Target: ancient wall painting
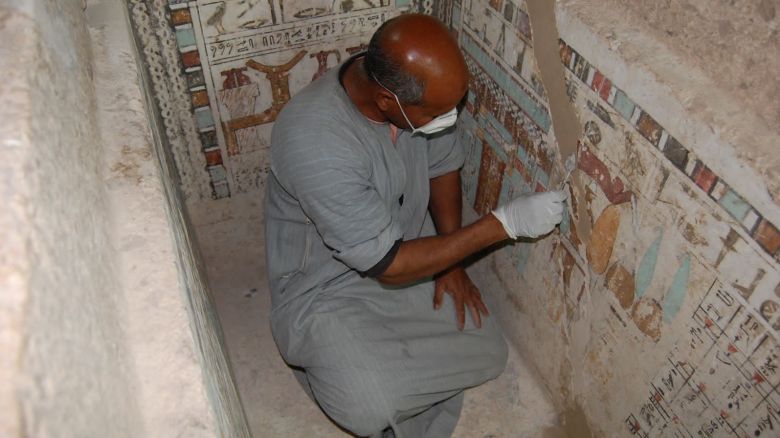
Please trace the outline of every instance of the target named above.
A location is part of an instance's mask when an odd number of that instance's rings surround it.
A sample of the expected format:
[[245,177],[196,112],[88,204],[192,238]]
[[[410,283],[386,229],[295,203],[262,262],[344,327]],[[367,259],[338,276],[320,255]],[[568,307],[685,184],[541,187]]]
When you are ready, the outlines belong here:
[[634,296],[637,298],[641,298],[645,293],[649,287],[656,270],[656,266],[658,261],[658,256],[661,244],[663,240],[663,230],[660,229],[658,235],[646,249],[640,261],[637,269],[637,273],[635,277],[635,291]]
[[212,196],[218,198],[262,188],[268,166],[267,155],[272,124],[287,101],[298,91],[353,54],[363,50],[371,34],[383,22],[410,6],[406,1],[375,0],[305,1],[273,0],[204,0],[181,2],[173,0],[170,5],[170,22],[176,33],[183,67],[193,104],[193,113],[207,162],[207,169],[213,190]]
[[588,262],[594,273],[601,274],[606,272],[611,257],[620,223],[620,213],[619,208],[615,205],[608,205],[595,222],[589,237],[590,241],[587,247],[586,252]]
[[[747,200],[707,167],[706,161],[689,150],[628,95],[564,41],[559,42],[570,97],[585,127],[574,177],[578,186],[568,215],[562,224],[560,242],[518,243],[500,251],[532,291],[557,289],[542,299],[550,321],[564,325],[566,335],[573,319],[602,314],[606,317],[586,322],[594,340],[586,346],[586,356],[603,365],[589,367],[605,392],[618,390],[610,363],[627,362],[617,351],[627,348],[654,350],[622,384],[633,378],[632,394],[649,387],[646,402],[637,407],[616,403],[608,409],[625,413],[625,436],[776,436],[778,428],[777,355],[780,321],[778,257],[780,234]],[[451,4],[451,25],[458,35],[472,76],[469,100],[459,122],[468,153],[463,175],[465,195],[470,204],[483,213],[521,193],[549,189],[556,178],[556,147],[551,142],[547,101],[536,77],[530,35],[523,31],[523,3],[466,0]],[[659,368],[655,359],[666,350],[670,353]]]
[[647,402],[626,418],[627,433],[643,437],[656,436],[660,437],[777,436],[779,398],[776,389],[778,381],[777,340],[759,320],[722,284],[715,282],[698,304],[692,317],[686,323],[686,329],[667,356],[667,360],[649,384]]
[[[502,199],[523,189],[541,190],[548,185],[553,160],[552,151],[547,144],[547,133],[550,127],[549,113],[544,96],[535,88],[531,77],[535,74],[534,59],[521,62],[526,69],[516,71],[513,64],[505,62],[503,50],[507,47],[517,47],[521,43],[530,46],[530,35],[523,36],[514,17],[526,14],[520,7],[510,2],[505,2],[501,5],[471,0],[460,5],[454,4],[452,9],[453,27],[457,32],[466,57],[472,80],[467,108],[468,116],[477,130],[477,136],[483,138],[486,146],[492,148],[503,160],[507,181],[517,181],[519,186],[503,184],[503,179],[488,189],[477,193],[500,193]],[[493,181],[483,176],[481,181]]]
[[[459,124],[467,151],[467,159],[463,174],[464,195],[477,212],[486,213],[499,204],[526,192],[546,190],[550,182],[556,151],[547,141],[551,122],[544,91],[538,78],[531,49],[530,28],[524,3],[509,2],[487,2],[475,0],[435,5],[435,12],[447,19],[460,41],[471,76],[470,90],[465,110],[461,114]],[[532,256],[533,243],[519,243],[505,247],[504,251],[518,275],[523,275]],[[476,166],[477,156],[480,164]]]
[[[227,120],[222,122],[222,128],[228,156],[237,155],[242,152],[239,145],[251,145],[252,138],[247,138],[239,143],[238,133],[253,127],[273,122],[291,97],[290,86],[290,72],[307,54],[306,50],[301,50],[288,61],[280,65],[266,65],[251,59],[245,62],[246,68],[235,68],[227,71],[229,77],[231,72],[238,70],[242,72],[248,68],[253,71],[249,74],[241,73],[241,77],[244,84],[231,88],[231,81],[227,79],[222,84],[223,88],[218,94],[221,100],[220,113],[220,119]],[[263,76],[270,88],[270,105],[266,108],[257,108],[257,101],[260,96],[259,87],[252,77]],[[227,72],[223,71],[219,73],[224,77]]]
[[[599,286],[608,290],[613,314],[622,322],[629,321],[650,341],[670,349],[665,365],[649,380],[647,402],[626,412],[625,434],[646,437],[778,436],[780,416],[777,387],[778,309],[778,254],[771,238],[756,231],[765,220],[746,198],[737,193],[628,96],[566,43],[561,41],[561,57],[578,111],[586,121],[584,145],[588,153],[578,153],[578,167],[593,195],[587,203],[595,219],[590,235],[609,247],[609,235],[604,238],[602,217],[610,208],[621,207],[617,231],[605,276],[592,293],[600,295]],[[602,271],[606,250],[587,247],[589,263],[594,275]],[[773,237],[777,228],[766,226]]]

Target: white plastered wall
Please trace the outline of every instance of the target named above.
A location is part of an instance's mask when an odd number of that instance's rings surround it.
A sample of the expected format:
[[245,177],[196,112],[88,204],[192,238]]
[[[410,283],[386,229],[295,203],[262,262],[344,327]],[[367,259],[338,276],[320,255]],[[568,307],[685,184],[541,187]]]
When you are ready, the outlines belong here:
[[11,1],[0,4],[0,72],[5,76],[0,86],[0,144],[4,153],[0,174],[0,310],[0,436],[134,437],[139,436],[246,436],[246,426],[221,345],[220,329],[195,331],[214,323],[196,254],[192,251],[183,212],[170,195],[174,183],[158,160],[158,149],[148,119],[123,3],[119,0]]

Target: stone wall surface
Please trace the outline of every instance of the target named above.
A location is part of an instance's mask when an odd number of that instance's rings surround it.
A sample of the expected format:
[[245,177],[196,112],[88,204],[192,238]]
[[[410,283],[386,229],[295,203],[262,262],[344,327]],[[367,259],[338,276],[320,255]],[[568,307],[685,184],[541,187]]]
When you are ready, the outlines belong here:
[[144,383],[135,388],[134,395],[141,407],[148,433],[153,436],[248,436],[247,426],[223,346],[222,333],[205,280],[205,275],[180,193],[178,180],[171,166],[172,159],[165,149],[158,115],[150,111],[152,100],[146,87],[149,81],[139,66],[139,57],[130,30],[124,3],[116,0],[101,0],[90,3],[86,11],[91,29],[95,84],[98,107],[97,118],[104,150],[105,181],[110,199],[109,218],[118,251],[118,276],[127,294],[127,334],[136,371]]
[[4,208],[0,214],[0,436],[134,437],[139,436],[247,436],[246,425],[221,345],[220,333],[188,235],[176,178],[172,178],[150,127],[124,4],[117,0],[5,2],[0,7],[0,67],[5,79],[0,86],[0,144],[4,153],[0,191]]
[[141,411],[132,392],[138,383],[125,340],[123,298],[120,293],[106,212],[109,206],[101,174],[101,150],[95,123],[96,102],[92,82],[90,43],[81,1],[6,1],[0,7],[0,69],[3,73],[0,140],[4,154],[0,192],[2,197],[0,249],[0,274],[2,365],[0,436],[143,436]]
[[[607,0],[595,7],[587,2],[566,1],[567,7],[603,37],[612,40],[615,50],[620,51],[620,33],[633,27],[640,30],[664,46],[676,57],[685,60],[686,68],[694,71],[694,78],[703,72],[714,89],[729,95],[740,109],[739,113],[748,113],[757,119],[750,124],[749,129],[768,128],[776,135],[780,127],[780,84],[767,73],[780,70],[780,30],[778,26],[780,3],[776,0],[738,0],[714,2],[703,0],[660,0],[637,2],[625,0]],[[609,29],[607,22],[613,20],[624,23],[623,30]],[[738,149],[745,149],[748,155],[759,147],[754,140],[749,147],[743,147],[737,142]],[[704,110],[700,102],[692,102],[691,110]],[[634,61],[630,53],[623,53],[630,62]],[[592,19],[601,15],[600,26]],[[643,60],[641,54],[635,52],[636,60]]]

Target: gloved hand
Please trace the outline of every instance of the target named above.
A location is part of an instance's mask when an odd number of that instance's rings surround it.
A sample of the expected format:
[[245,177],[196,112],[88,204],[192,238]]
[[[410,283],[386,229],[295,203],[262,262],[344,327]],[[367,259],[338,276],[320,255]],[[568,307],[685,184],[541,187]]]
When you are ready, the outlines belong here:
[[568,190],[524,194],[501,206],[492,212],[501,223],[509,238],[514,239],[521,236],[534,238],[549,233],[562,219],[564,205],[568,195]]

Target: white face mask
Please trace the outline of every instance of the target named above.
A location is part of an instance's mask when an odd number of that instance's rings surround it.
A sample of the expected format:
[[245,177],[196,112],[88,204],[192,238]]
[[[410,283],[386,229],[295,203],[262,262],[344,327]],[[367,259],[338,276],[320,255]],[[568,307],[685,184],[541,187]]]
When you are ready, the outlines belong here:
[[402,113],[406,119],[407,123],[413,128],[412,133],[420,132],[424,134],[429,135],[439,132],[454,125],[456,123],[458,115],[456,107],[446,113],[438,116],[426,124],[419,128],[414,128],[411,124],[401,108]]
[[438,116],[429,122],[419,128],[415,128],[408,118],[396,94],[389,90],[374,77],[374,79],[380,86],[393,95],[407,123],[412,129],[412,134],[421,133],[426,135],[430,135],[441,131],[452,126],[456,123],[458,115],[457,108],[454,108],[446,113]]

